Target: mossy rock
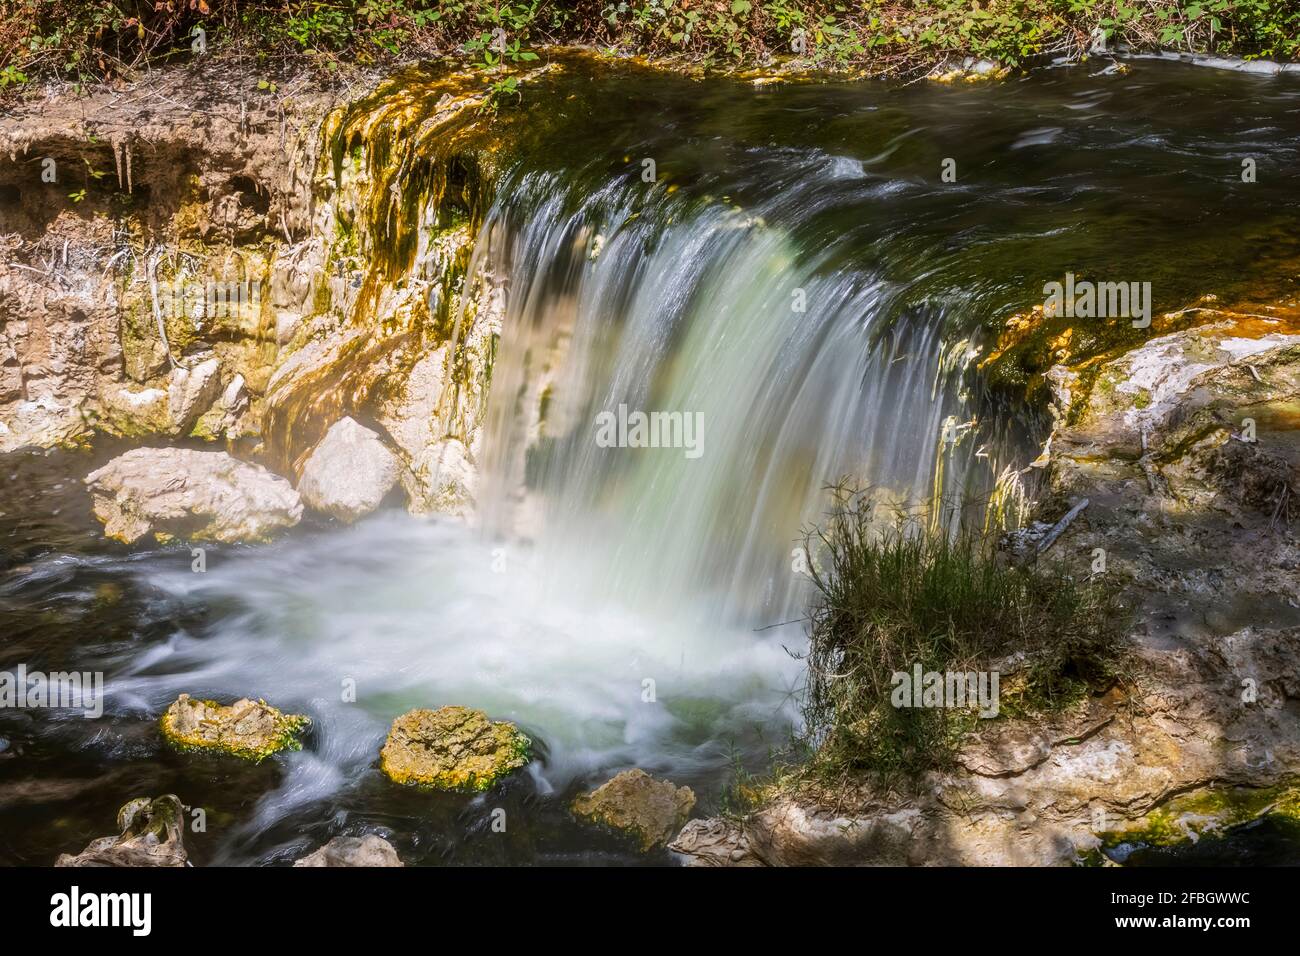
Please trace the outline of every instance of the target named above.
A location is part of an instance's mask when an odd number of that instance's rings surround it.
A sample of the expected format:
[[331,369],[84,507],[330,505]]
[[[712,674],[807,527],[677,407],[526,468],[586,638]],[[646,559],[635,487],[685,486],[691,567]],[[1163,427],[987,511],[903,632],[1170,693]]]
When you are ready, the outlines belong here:
[[448,706],[436,710],[415,709],[395,719],[380,755],[380,765],[383,772],[396,783],[440,790],[485,791],[509,772],[527,765],[531,758],[531,740],[509,722],[490,720],[484,712],[461,706]]
[[632,834],[640,843],[643,851],[671,840],[688,820],[696,801],[693,791],[687,787],[678,787],[668,781],[657,780],[640,769],[632,769],[620,773],[597,789],[574,800],[571,808],[577,816]]
[[161,717],[160,724],[163,735],[173,747],[182,752],[214,752],[226,754],[257,763],[279,751],[302,749],[298,736],[311,724],[307,716],[285,714],[261,700],[241,699],[226,707],[212,700],[196,700],[182,693]]
[[1132,848],[1145,847],[1168,848],[1190,844],[1209,834],[1220,833],[1267,816],[1276,817],[1288,821],[1300,821],[1300,782],[1292,781],[1277,786],[1260,788],[1242,787],[1209,787],[1176,797],[1150,812],[1140,820],[1101,835],[1100,849],[1103,853],[1127,846]]

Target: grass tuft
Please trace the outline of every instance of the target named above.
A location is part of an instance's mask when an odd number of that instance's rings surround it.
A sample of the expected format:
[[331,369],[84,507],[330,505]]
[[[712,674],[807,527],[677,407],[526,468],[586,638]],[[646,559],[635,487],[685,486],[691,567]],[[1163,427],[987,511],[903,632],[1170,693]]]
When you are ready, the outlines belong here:
[[1000,671],[1000,716],[1028,716],[1057,709],[1113,685],[1118,676],[1119,642],[1126,618],[1115,589],[1103,575],[1087,579],[1061,563],[1015,567],[997,551],[994,539],[963,530],[951,535],[921,515],[898,515],[882,521],[868,493],[835,487],[833,506],[823,526],[807,535],[816,594],[810,611],[805,729],[818,751],[809,769],[824,780],[874,773],[891,786],[950,765],[962,738],[981,719],[972,707],[896,707],[891,701],[895,672],[924,671]]

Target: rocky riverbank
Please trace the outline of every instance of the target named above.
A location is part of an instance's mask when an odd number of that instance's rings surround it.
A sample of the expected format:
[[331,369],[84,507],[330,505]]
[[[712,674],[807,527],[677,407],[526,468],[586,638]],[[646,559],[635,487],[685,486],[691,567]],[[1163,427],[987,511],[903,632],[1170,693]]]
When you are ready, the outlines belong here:
[[1300,314],[1294,300],[1254,305],[1249,313],[1202,308],[1192,328],[1155,337],[1138,348],[1049,370],[1056,426],[1036,467],[1045,471],[1047,491],[1035,522],[1006,542],[1023,549],[1076,504],[1087,503],[1051,548],[1084,573],[1118,575],[1137,613],[1129,638],[1128,680],[1049,721],[990,721],[961,748],[958,771],[927,776],[914,796],[880,793],[868,784],[827,791],[798,784],[766,794],[759,807],[740,818],[696,819],[671,846],[695,865],[931,864],[1034,865],[1124,861],[1134,850],[1188,842],[1245,825],[1270,812],[1294,819],[1300,740],[1300,550],[1293,534],[1300,466]]
[[[396,483],[411,510],[466,513],[472,505],[484,398],[500,321],[500,286],[489,274],[468,272],[473,237],[490,182],[480,171],[491,161],[487,142],[455,144],[464,119],[483,103],[482,93],[461,75],[391,82],[377,94],[356,89],[346,103],[303,80],[272,93],[198,69],[167,74],[126,91],[63,95],[25,107],[0,122],[0,149],[7,153],[0,224],[6,251],[0,269],[0,451],[80,443],[98,432],[156,446],[188,438],[221,443],[238,457],[264,462],[296,484],[309,469],[307,505],[346,521],[373,510]],[[205,508],[194,500],[158,501],[159,488],[122,492],[121,462],[95,478],[106,500],[126,494],[143,517],[122,533],[132,540],[148,529],[151,508],[178,518]],[[430,228],[407,232],[405,209],[429,203],[439,221]],[[231,500],[254,493],[234,464],[212,459],[230,478]],[[342,428],[359,450],[344,467],[332,466]]]

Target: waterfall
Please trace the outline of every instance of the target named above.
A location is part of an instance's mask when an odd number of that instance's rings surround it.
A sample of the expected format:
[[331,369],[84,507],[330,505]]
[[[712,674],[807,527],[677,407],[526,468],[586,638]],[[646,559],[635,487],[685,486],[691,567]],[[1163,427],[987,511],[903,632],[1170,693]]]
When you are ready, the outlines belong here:
[[[664,190],[642,202],[636,185],[616,180],[582,201],[553,173],[520,174],[510,180],[487,217],[476,248],[476,265],[508,277],[501,346],[494,366],[482,457],[484,527],[505,539],[517,533],[533,540],[548,575],[583,581],[590,601],[607,595],[643,607],[659,607],[683,594],[694,594],[716,619],[762,624],[799,616],[805,595],[797,550],[826,505],[825,486],[846,478],[899,507],[925,506],[934,497],[940,458],[946,459],[940,483],[944,494],[960,494],[969,475],[971,443],[945,442],[944,423],[966,421],[958,366],[943,345],[944,314],[905,305],[904,286],[883,270],[838,269],[842,242],[809,248],[792,227],[839,197],[817,183],[845,176],[837,161],[824,159],[788,188],[746,210],[727,201],[678,201]],[[597,422],[620,409],[695,417],[699,448],[601,447]]]

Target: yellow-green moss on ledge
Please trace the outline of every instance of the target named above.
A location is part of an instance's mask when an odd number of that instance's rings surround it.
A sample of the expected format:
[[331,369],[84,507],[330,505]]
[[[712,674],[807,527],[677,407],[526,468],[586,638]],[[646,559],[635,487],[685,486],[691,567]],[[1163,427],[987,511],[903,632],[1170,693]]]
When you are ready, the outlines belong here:
[[162,715],[160,725],[164,738],[177,750],[184,753],[213,752],[226,754],[257,763],[279,751],[302,749],[298,737],[311,724],[307,716],[286,714],[260,700],[241,699],[228,706],[209,700],[197,700],[184,693]]
[[[1277,786],[1260,788],[1244,787],[1209,787],[1177,797],[1155,809],[1129,827],[1100,834],[1100,853],[1125,845],[1132,846],[1166,848],[1182,845],[1264,817],[1275,817],[1300,824],[1300,782],[1293,781]],[[1084,863],[1103,863],[1099,852],[1085,856]]]
[[433,789],[484,791],[509,772],[527,765],[531,757],[531,741],[509,722],[489,720],[483,712],[460,706],[448,706],[435,710],[415,709],[395,719],[380,755],[381,770],[396,783]]

